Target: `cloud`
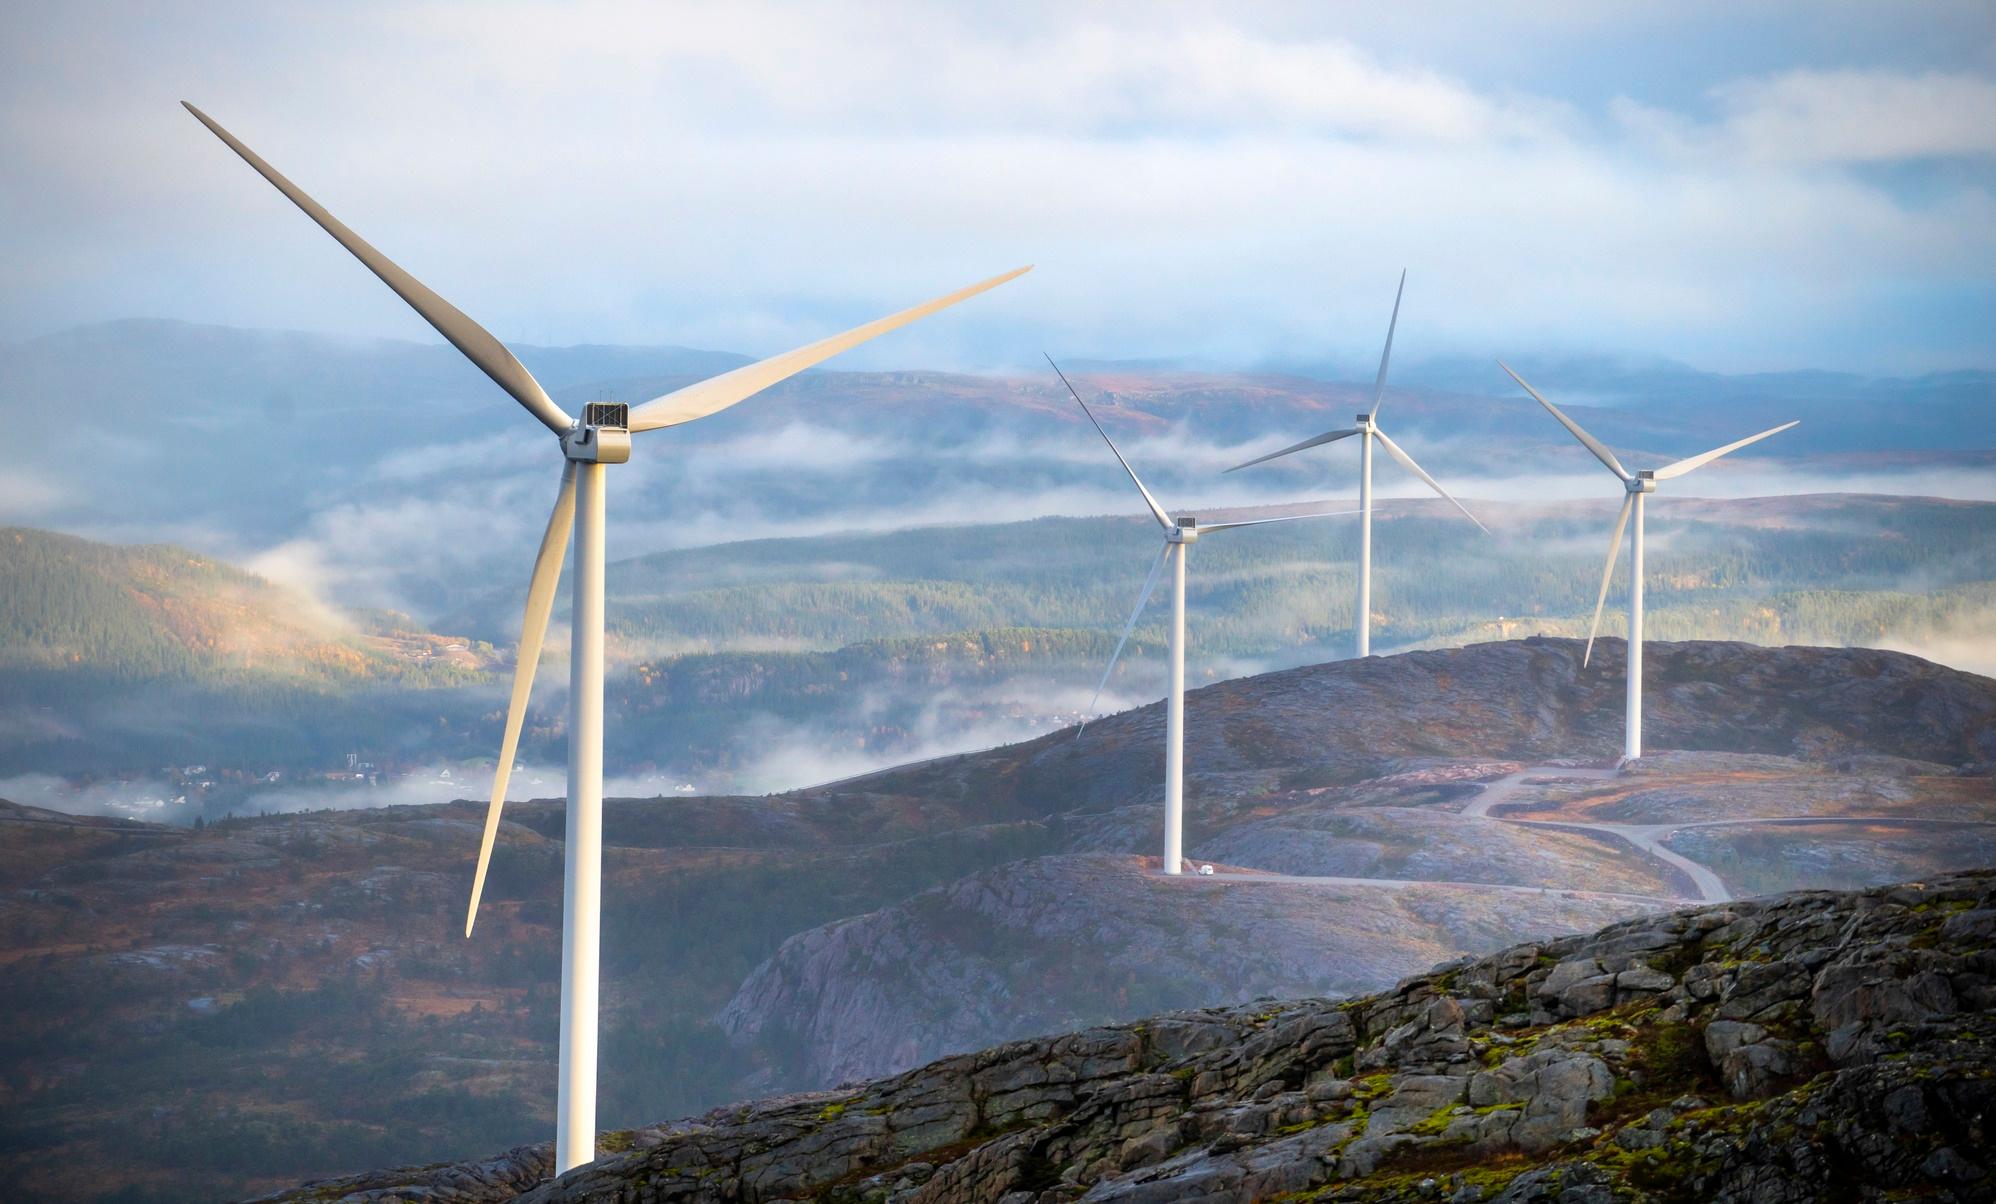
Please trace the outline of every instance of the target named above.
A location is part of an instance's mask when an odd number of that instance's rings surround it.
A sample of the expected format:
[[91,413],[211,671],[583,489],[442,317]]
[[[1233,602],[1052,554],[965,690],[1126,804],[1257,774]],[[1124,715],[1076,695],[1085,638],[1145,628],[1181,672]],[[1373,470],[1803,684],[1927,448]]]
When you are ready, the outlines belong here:
[[[701,125],[774,124],[824,131],[864,129],[940,132],[1019,130],[1107,133],[1159,129],[1211,131],[1282,126],[1331,135],[1449,141],[1540,135],[1560,109],[1549,103],[1491,98],[1442,73],[1417,66],[1387,66],[1344,38],[1317,33],[1280,37],[1233,22],[1168,13],[1137,20],[1110,11],[1006,26],[959,11],[901,6],[888,18],[850,6],[797,6],[758,3],[675,13],[665,21],[651,5],[609,1],[557,8],[521,8],[494,22],[489,6],[454,2],[419,6],[387,16],[390,31],[439,46],[466,72],[513,83],[514,65],[531,55],[537,82],[585,76],[617,89],[718,91],[721,102],[700,113]],[[524,89],[547,99],[544,82]]]
[[[848,363],[1014,365],[1047,343],[1086,353],[1243,363],[1274,355],[1356,353],[1376,338],[1378,295],[1403,265],[1414,269],[1402,345],[1434,351],[1592,344],[1665,352],[1735,369],[1818,364],[1889,370],[1987,361],[1987,343],[1968,315],[1996,289],[1996,216],[1986,171],[1946,177],[1916,202],[1850,168],[1920,156],[1989,157],[1989,77],[1966,68],[1813,63],[1819,12],[1775,11],[1756,60],[1796,60],[1740,73],[1715,56],[1688,96],[1651,94],[1666,68],[1629,56],[1620,106],[1571,92],[1554,73],[1500,72],[1467,31],[1488,26],[1498,50],[1537,51],[1540,31],[1468,9],[1408,22],[1465,26],[1396,39],[1376,19],[1291,8],[1043,7],[518,5],[435,3],[277,16],[190,8],[107,22],[53,7],[30,15],[16,46],[61,47],[0,77],[0,148],[31,188],[0,184],[16,217],[0,240],[20,283],[0,304],[0,330],[144,311],[235,323],[428,336],[392,298],[164,98],[190,92],[343,217],[503,337],[679,343],[773,352],[1021,262],[1039,262],[1036,274],[858,352]],[[1539,21],[1570,57],[1643,21],[1667,48],[1711,30],[1555,9]],[[1946,309],[1961,321],[1921,321],[1909,298]]]
[[160,780],[145,778],[122,781],[71,783],[53,775],[33,773],[0,778],[0,797],[14,802],[73,815],[114,816],[160,822],[176,819],[190,823],[194,813],[191,808],[174,808],[172,800],[184,792]]
[[1938,634],[1924,638],[1889,637],[1878,642],[1875,647],[1912,654],[1937,663],[1990,678],[1996,678],[1996,641],[1986,635],[1963,630],[1948,634]]
[[898,457],[926,454],[915,442],[860,434],[809,422],[791,422],[771,431],[701,445],[689,468],[707,475],[778,469],[800,469],[818,472],[838,472]]
[[[894,695],[873,689],[854,699],[843,727],[788,722],[769,715],[757,716],[746,725],[739,747],[748,754],[744,764],[727,778],[729,790],[747,793],[771,793],[814,786],[917,761],[986,749],[1033,738],[1082,719],[1093,691],[1091,685],[1027,673],[982,686],[972,694],[953,687]],[[905,737],[886,742],[855,743],[852,716],[886,715],[914,704],[915,712]],[[1155,696],[1132,697],[1118,687],[1105,691],[1093,714],[1107,715],[1155,700]]]
[[[284,779],[277,783],[245,786],[222,809],[246,815],[442,804],[467,799],[483,803],[489,796],[492,766],[441,762],[409,769],[405,774],[372,784]],[[47,774],[24,774],[0,779],[0,798],[74,815],[112,816],[151,822],[189,825],[202,810],[199,792],[148,777],[75,783]],[[511,778],[510,800],[563,797],[566,789],[566,766],[524,762]],[[645,797],[673,793],[680,780],[663,775],[613,775],[604,778],[605,797]]]
[[46,474],[29,468],[8,467],[0,470],[0,515],[14,520],[29,520],[57,511],[74,500],[73,493],[50,479]]
[[488,485],[455,485],[439,482],[435,492],[337,503],[313,515],[300,535],[247,557],[246,568],[323,601],[388,610],[417,611],[452,592],[452,583],[469,575],[489,578],[496,567],[512,564],[523,588],[550,500],[528,497],[524,482],[502,480]]
[[1875,162],[1957,156],[1985,158],[1996,155],[1996,82],[1975,76],[1934,72],[1915,74],[1857,70],[1798,70],[1721,86],[1714,94],[1725,111],[1722,127],[1725,140],[1745,154],[1765,161],[1815,163]]
[[1761,172],[1939,159],[1986,160],[1996,155],[1996,80],[1962,73],[1800,69],[1725,82],[1707,93],[1716,113],[1710,120],[1619,96],[1609,104],[1609,113],[1634,143],[1681,161],[1706,160],[1760,176]]
[[[1074,427],[1039,437],[1005,429],[956,445],[923,442],[919,437],[853,433],[815,422],[792,422],[767,435],[745,435],[690,446],[681,457],[647,457],[620,471],[613,495],[611,555],[617,559],[736,541],[1012,521],[1051,516],[1142,515],[1142,503],[1093,431]],[[397,453],[339,497],[329,497],[293,537],[243,556],[250,569],[333,603],[408,611],[431,620],[480,596],[505,599],[489,617],[509,637],[552,494],[551,467],[520,451],[518,441],[479,440],[420,456]],[[1291,440],[1296,432],[1250,441],[1206,440],[1184,423],[1137,435],[1112,414],[1105,419],[1134,466],[1167,508],[1206,516],[1267,506],[1347,507],[1356,495],[1356,453],[1337,449],[1317,459],[1230,475],[1218,471]],[[1406,449],[1484,520],[1500,527],[1524,519],[1508,509],[1478,510],[1481,503],[1530,504],[1580,501],[1611,508],[1621,497],[1614,482],[1576,447],[1546,458],[1513,456],[1493,464],[1487,441],[1403,432]],[[1729,498],[1843,492],[1996,500],[1996,473],[1974,468],[1825,470],[1772,456],[1723,460],[1666,487],[1663,498]],[[1422,484],[1381,455],[1374,474],[1381,500],[1433,498]]]

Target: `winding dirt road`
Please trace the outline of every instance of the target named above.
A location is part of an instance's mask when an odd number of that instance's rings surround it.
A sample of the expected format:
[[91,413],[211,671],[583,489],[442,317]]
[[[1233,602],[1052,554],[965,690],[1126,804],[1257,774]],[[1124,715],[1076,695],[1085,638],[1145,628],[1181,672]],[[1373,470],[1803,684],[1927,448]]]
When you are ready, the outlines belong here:
[[1701,902],[1723,902],[1731,897],[1722,880],[1711,869],[1668,848],[1662,842],[1678,828],[1691,825],[1623,825],[1573,821],[1527,820],[1488,815],[1491,808],[1509,800],[1526,780],[1611,780],[1618,776],[1618,770],[1543,766],[1531,767],[1484,784],[1483,791],[1460,812],[1465,817],[1490,818],[1502,822],[1603,834],[1628,844],[1679,871],[1692,883]]
[[[1665,842],[1678,831],[1700,828],[1761,825],[1876,824],[1974,828],[1996,826],[1992,821],[1895,816],[1802,815],[1725,818],[1658,824],[1617,824],[1565,819],[1525,819],[1490,814],[1493,808],[1511,801],[1527,782],[1614,780],[1621,775],[1617,769],[1538,764],[1479,784],[1482,790],[1457,813],[1464,818],[1596,834],[1618,840],[1678,871],[1695,888],[1697,902],[1724,902],[1733,897],[1724,882],[1712,869],[1669,848]],[[1617,899],[1677,905],[1686,899],[1593,891],[1569,890],[1511,884],[1300,875],[1229,870],[1208,875],[1184,874],[1185,880],[1248,883],[1404,888],[1423,885],[1497,890],[1583,898]]]
[[1442,887],[1497,891],[1569,898],[1626,901],[1671,905],[1682,901],[1670,897],[1529,886],[1505,883],[1467,882],[1421,879],[1416,880],[1341,876],[1295,875],[1256,871],[1223,870],[1209,875],[1190,873],[1179,875],[1184,879],[1198,881],[1217,881],[1237,883],[1354,887],[1397,889],[1424,887]]
[[1570,833],[1598,833],[1636,848],[1685,876],[1697,891],[1700,903],[1722,903],[1734,897],[1713,871],[1664,845],[1673,832],[1692,825],[1605,823],[1589,823],[1575,819],[1513,819],[1489,813],[1491,808],[1506,802],[1528,781],[1601,781],[1618,776],[1616,769],[1570,769],[1561,765],[1538,765],[1484,784],[1482,793],[1463,807],[1462,815],[1540,829],[1564,829]]
[[1507,801],[1527,779],[1613,779],[1618,771],[1605,769],[1579,769],[1547,766],[1531,768],[1485,783],[1483,792],[1462,810],[1461,814],[1529,826],[1598,833],[1621,840],[1682,872],[1695,886],[1702,902],[1723,902],[1732,897],[1721,878],[1708,867],[1669,848],[1664,842],[1680,830],[1752,825],[1885,824],[1896,826],[1991,827],[1988,821],[1898,816],[1803,815],[1725,818],[1661,824],[1618,824],[1568,820],[1515,819],[1488,815],[1491,808]]

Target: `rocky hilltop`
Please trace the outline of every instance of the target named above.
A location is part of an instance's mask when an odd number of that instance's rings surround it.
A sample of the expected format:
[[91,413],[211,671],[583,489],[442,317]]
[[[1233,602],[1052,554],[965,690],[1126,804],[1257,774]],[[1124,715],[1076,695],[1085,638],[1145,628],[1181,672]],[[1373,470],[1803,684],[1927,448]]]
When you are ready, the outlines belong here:
[[952,1057],[886,1080],[719,1109],[698,1118],[607,1136],[601,1161],[549,1183],[547,1146],[523,1148],[484,1162],[372,1174],[310,1185],[282,1198],[306,1200],[751,1201],[798,1199],[875,1204],[1303,1200],[1636,1201],[1988,1200],[1995,1194],[1989,1129],[1996,1086],[1996,870],[1857,892],[1811,892],[1683,910],[1441,965],[1378,995],[1181,1012]]
[[934,815],[938,800],[1045,818],[1051,855],[982,871],[892,906],[796,934],[744,980],[718,1020],[760,1067],[742,1091],[813,1088],[900,1072],[925,1061],[1040,1032],[1116,1022],[1171,1008],[1374,991],[1428,964],[1691,902],[1814,888],[1853,888],[1996,864],[1996,781],[1990,775],[1996,683],[1891,652],[1700,643],[1652,645],[1649,726],[1662,751],[1617,771],[1609,759],[1620,740],[1619,664],[1581,671],[1579,641],[1537,639],[1302,668],[1219,684],[1191,694],[1188,854],[1221,867],[1217,880],[1164,882],[1139,868],[1161,840],[1156,765],[1162,708],[1146,707],[1039,741],[913,766],[789,797],[788,805],[854,814]]
[[[1186,738],[1187,802],[1260,793],[1290,782],[1351,782],[1390,771],[1396,759],[1475,756],[1530,761],[1564,758],[1614,759],[1621,749],[1626,643],[1602,638],[1585,668],[1581,639],[1536,637],[1314,665],[1225,681],[1187,692]],[[1996,763],[1996,682],[1900,653],[1863,648],[1769,647],[1722,641],[1647,642],[1644,648],[1646,747],[1777,755],[1821,763],[1856,757],[1885,756],[1956,766]],[[931,808],[950,804],[986,817],[1022,817],[1161,799],[1165,709],[1159,702],[1093,722],[1079,741],[1070,728],[1024,743],[885,771],[798,795],[918,797]]]

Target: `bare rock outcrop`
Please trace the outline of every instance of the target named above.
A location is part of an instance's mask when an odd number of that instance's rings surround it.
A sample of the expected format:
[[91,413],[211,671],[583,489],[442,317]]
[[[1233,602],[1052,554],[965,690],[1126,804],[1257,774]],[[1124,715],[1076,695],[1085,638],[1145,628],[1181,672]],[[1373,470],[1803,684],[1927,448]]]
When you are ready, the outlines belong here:
[[[749,1202],[804,1198],[848,1204],[1059,1204],[1075,1201],[1249,1201],[1289,1194],[1312,1200],[1591,1201],[1888,1199],[1987,1200],[1996,1194],[1990,1127],[1996,1079],[1996,871],[1850,893],[1813,892],[1678,911],[1446,964],[1373,996],[1188,1011],[963,1054],[878,1082],[720,1109],[699,1118],[611,1136],[603,1159],[517,1197],[533,1201]],[[513,1199],[515,1178],[544,1163],[544,1148],[466,1167],[424,1168],[310,1185],[293,1198],[457,1201]]]

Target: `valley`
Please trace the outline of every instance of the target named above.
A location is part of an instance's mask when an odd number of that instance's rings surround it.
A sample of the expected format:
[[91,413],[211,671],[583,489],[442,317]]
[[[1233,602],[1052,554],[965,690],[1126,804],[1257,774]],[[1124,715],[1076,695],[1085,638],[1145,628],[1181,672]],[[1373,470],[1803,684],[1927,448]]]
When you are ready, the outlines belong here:
[[[827,781],[920,758],[1023,740],[1080,720],[1150,553],[1140,519],[1054,519],[739,543],[613,562],[609,579],[607,756],[626,793],[759,793]],[[288,778],[284,791],[233,791],[178,821],[305,807],[439,801],[455,795],[417,787],[489,774],[520,599],[516,589],[492,591],[428,628],[410,616],[322,612],[286,589],[193,554],[101,544],[19,530],[0,541],[0,653],[23,688],[0,700],[0,773],[133,781],[135,793],[165,765],[221,765],[244,781],[276,771]],[[1653,550],[1649,629],[1662,638],[1891,646],[1984,667],[1981,632],[1996,609],[1996,505],[1931,499],[1811,496],[1733,501],[1669,499],[1672,539]],[[1496,534],[1487,537],[1428,503],[1402,502],[1382,510],[1375,568],[1374,644],[1381,649],[1439,647],[1538,634],[1583,635],[1599,568],[1598,506],[1478,503]],[[1331,521],[1273,526],[1203,547],[1189,587],[1192,681],[1208,681],[1347,655],[1354,537]],[[1163,690],[1163,607],[1140,622],[1099,709],[1110,712]],[[566,729],[558,675],[544,673],[519,758],[557,782]],[[398,791],[298,793],[297,778],[346,772],[350,753]],[[546,656],[558,664],[566,643],[559,624]],[[58,792],[27,800],[62,808]]]
[[[773,796],[627,798],[606,807],[604,1122],[622,1129],[752,1096],[884,1075],[998,1042],[1180,1009],[1374,991],[1449,957],[1665,911],[1708,893],[1655,850],[1673,851],[1717,875],[1727,896],[1939,873],[1989,862],[1996,815],[1996,683],[1889,652],[1652,642],[1650,736],[1662,751],[1617,773],[1607,767],[1619,737],[1617,641],[1596,648],[1597,671],[1580,671],[1577,641],[1543,638],[1309,666],[1214,684],[1190,693],[1187,853],[1219,872],[1172,881],[1156,877],[1161,709],[1152,705],[986,752],[952,755]],[[50,1196],[177,1200],[269,1190],[316,1175],[450,1157],[544,1137],[554,1033],[562,810],[558,800],[509,806],[476,940],[461,937],[461,910],[483,805],[475,802],[237,818],[194,831],[9,808],[0,827],[0,997],[9,1001],[1,1074],[6,1106],[0,1170]],[[1891,840],[1852,840],[1894,821]]]

